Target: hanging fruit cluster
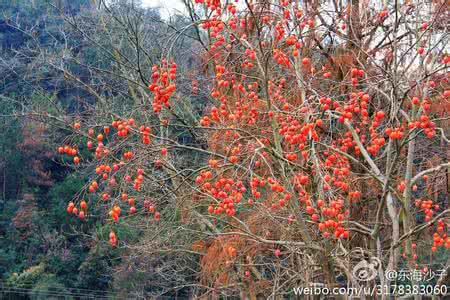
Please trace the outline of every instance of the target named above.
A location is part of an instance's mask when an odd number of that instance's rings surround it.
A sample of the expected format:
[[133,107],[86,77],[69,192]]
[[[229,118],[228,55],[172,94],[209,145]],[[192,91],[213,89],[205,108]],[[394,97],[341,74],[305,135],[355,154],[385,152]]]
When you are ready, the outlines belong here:
[[[142,125],[138,127],[134,118],[113,120],[109,125],[101,126],[99,132],[94,128],[88,128],[86,134],[87,137],[86,148],[93,153],[93,158],[99,162],[95,167],[95,176],[88,185],[86,190],[94,200],[97,194],[104,204],[111,207],[109,214],[110,220],[114,223],[118,222],[120,217],[123,215],[122,210],[123,203],[128,204],[128,215],[134,215],[137,211],[136,202],[134,197],[128,197],[127,193],[123,192],[120,194],[120,190],[131,188],[135,191],[136,195],[141,191],[141,186],[145,179],[145,172],[143,168],[137,167],[132,163],[135,156],[135,152],[131,150],[126,150],[121,146],[116,148],[116,144],[120,144],[129,139],[134,141],[134,136],[140,136],[143,145],[151,145],[151,135],[152,131],[149,126]],[[75,215],[81,220],[87,218],[87,210],[88,206],[86,200],[80,200],[78,206],[75,205],[74,201],[70,201],[66,209],[68,214]],[[78,155],[78,146],[71,146],[65,145],[57,148],[58,154],[74,156],[74,165],[78,165],[80,162]],[[160,220],[160,212],[156,211],[155,205],[150,205],[147,199],[141,204],[143,209],[153,215],[155,220]],[[115,247],[118,242],[116,235],[111,230],[110,243]],[[76,123],[72,126],[79,133],[83,133],[80,123]],[[161,154],[162,157],[167,156],[167,149],[162,147]],[[155,167],[161,166],[161,160],[155,160]],[[174,74],[175,67],[173,64],[169,74]],[[119,195],[121,195],[122,204],[118,201]],[[90,164],[90,159],[88,156],[85,161]],[[108,160],[110,163],[103,163]],[[129,175],[134,173],[134,176]]]
[[169,100],[172,95],[176,90],[176,84],[173,82],[176,78],[177,65],[174,61],[169,65],[167,61],[164,58],[161,63],[161,67],[154,65],[152,68],[152,73],[151,77],[152,81],[148,88],[154,95],[152,104],[154,113],[159,113],[163,107],[170,108]]

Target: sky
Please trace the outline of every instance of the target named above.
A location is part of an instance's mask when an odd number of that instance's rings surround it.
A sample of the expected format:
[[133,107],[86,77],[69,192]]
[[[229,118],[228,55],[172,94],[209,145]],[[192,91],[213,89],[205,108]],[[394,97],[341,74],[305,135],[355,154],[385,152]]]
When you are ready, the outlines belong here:
[[161,8],[161,15],[163,18],[167,18],[171,13],[172,15],[175,11],[179,11],[184,12],[185,10],[183,3],[179,0],[141,0],[144,7],[157,7]]

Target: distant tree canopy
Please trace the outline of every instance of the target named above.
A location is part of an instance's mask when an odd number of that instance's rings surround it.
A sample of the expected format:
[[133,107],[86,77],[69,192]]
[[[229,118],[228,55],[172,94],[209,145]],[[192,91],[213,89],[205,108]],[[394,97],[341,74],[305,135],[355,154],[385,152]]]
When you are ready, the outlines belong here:
[[[140,68],[148,73],[150,58],[157,59],[161,58],[161,50],[151,45],[163,34],[157,31],[162,23],[156,10],[147,10],[128,1],[114,1],[107,7],[88,0],[54,1],[25,1],[1,1],[0,6],[0,122],[1,126],[0,141],[0,295],[13,295],[22,294],[46,299],[50,296],[65,295],[80,296],[88,294],[102,297],[113,290],[111,285],[114,266],[119,264],[121,260],[111,261],[119,253],[106,246],[106,240],[109,230],[104,227],[102,219],[93,217],[86,223],[81,224],[69,217],[65,211],[66,202],[83,187],[84,181],[82,177],[73,177],[71,167],[55,160],[54,154],[55,144],[67,130],[62,125],[67,114],[88,114],[97,105],[101,105],[99,98],[117,98],[117,107],[103,107],[121,112],[131,106],[127,103],[138,101],[128,96],[135,93],[121,77],[128,73],[129,63],[137,64],[137,60],[142,60]],[[145,59],[136,57],[133,44],[126,31],[132,17],[141,42],[145,40],[148,53]],[[101,215],[102,208],[93,209],[91,213]],[[132,239],[136,232],[131,232],[127,235]],[[124,232],[130,231],[124,226]]]

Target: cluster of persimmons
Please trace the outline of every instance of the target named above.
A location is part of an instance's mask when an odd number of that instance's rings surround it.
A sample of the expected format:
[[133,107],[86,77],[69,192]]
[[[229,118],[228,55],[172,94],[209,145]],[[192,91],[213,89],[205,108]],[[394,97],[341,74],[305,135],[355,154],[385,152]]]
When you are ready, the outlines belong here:
[[[194,0],[210,12],[210,17],[202,22],[201,28],[208,31],[211,43],[207,55],[214,65],[214,77],[209,84],[200,86],[197,80],[192,81],[192,96],[205,91],[213,104],[209,105],[193,128],[206,132],[211,156],[198,173],[191,178],[193,194],[202,199],[205,209],[211,217],[238,218],[242,209],[250,210],[256,205],[261,205],[274,214],[287,212],[289,225],[300,215],[316,227],[319,237],[337,241],[350,239],[352,234],[348,226],[351,205],[362,205],[364,194],[355,183],[359,177],[352,161],[362,161],[365,153],[375,160],[382,155],[388,143],[400,144],[419,134],[431,140],[436,137],[436,125],[430,112],[432,100],[420,94],[409,94],[403,109],[413,117],[408,121],[402,120],[387,105],[383,106],[367,88],[370,72],[360,65],[352,65],[338,84],[346,86],[346,93],[342,95],[327,91],[336,78],[334,67],[323,65],[306,51],[300,35],[289,29],[299,19],[298,30],[315,30],[315,20],[287,1],[278,1],[280,14],[263,14],[259,25],[255,22],[254,17],[238,17],[239,10],[233,3],[223,8],[218,0]],[[131,118],[116,118],[110,124],[85,129],[78,120],[72,126],[75,132],[87,138],[86,147],[98,162],[95,169],[95,177],[88,185],[88,193],[95,194],[110,206],[109,216],[114,223],[123,215],[122,208],[127,207],[128,214],[136,213],[139,192],[145,189],[145,180],[155,169],[162,171],[170,157],[171,141],[159,141],[158,130],[147,124],[143,115],[150,114],[156,118],[163,112],[177,105],[173,97],[177,90],[177,64],[163,59],[160,65],[152,66],[148,89],[153,110]],[[158,149],[159,153],[149,169],[135,164],[135,158],[144,155],[137,149],[128,148],[137,140],[148,148]],[[450,239],[447,235],[448,223],[439,220],[433,238],[432,252],[439,247],[450,248]],[[415,200],[417,211],[424,214],[427,223],[441,207],[432,200],[423,198]],[[427,80],[422,87],[437,90],[436,101],[448,101],[450,93],[441,82]],[[66,211],[83,219],[88,215],[88,204],[82,199],[77,206],[70,201]],[[65,145],[58,148],[59,154],[72,156],[75,166],[83,162],[76,145]],[[141,208],[158,220],[162,216],[150,200],[142,198]],[[269,39],[256,41],[249,36],[260,25],[272,33]],[[316,93],[306,93],[308,87],[294,86],[299,73],[316,88]],[[408,186],[399,175],[393,189],[399,196]],[[390,14],[384,8],[376,17],[381,24]],[[263,66],[261,52],[270,53],[268,66]],[[114,247],[119,243],[115,232],[111,231],[110,242]],[[439,58],[443,67],[450,62],[450,56],[444,55]],[[229,55],[237,52],[241,55],[230,63]],[[425,55],[426,49],[418,47],[417,54]],[[429,24],[423,23],[420,30],[427,30]],[[274,254],[278,257],[281,253],[277,247]],[[428,175],[421,178],[426,184]],[[412,190],[417,191],[417,185],[412,185]],[[113,145],[121,144],[120,150]],[[320,84],[327,86],[321,90]],[[166,120],[163,125],[170,126]]]

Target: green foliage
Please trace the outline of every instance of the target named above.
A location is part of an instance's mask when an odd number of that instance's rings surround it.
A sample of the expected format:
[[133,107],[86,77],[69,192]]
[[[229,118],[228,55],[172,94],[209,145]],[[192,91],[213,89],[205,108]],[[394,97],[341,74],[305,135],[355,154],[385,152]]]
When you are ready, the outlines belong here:
[[[21,175],[23,171],[21,167],[22,155],[16,151],[16,144],[22,139],[20,131],[20,125],[18,120],[10,118],[0,118],[0,137],[0,170],[3,174],[0,175],[2,179],[0,183],[2,183],[2,192],[0,195],[0,208],[1,206],[1,202],[16,196],[17,190],[16,188],[19,183]],[[13,112],[14,106],[11,102],[2,101],[1,96],[0,97],[0,111],[5,114],[10,114]]]
[[66,212],[67,203],[72,200],[74,195],[82,188],[85,183],[84,179],[85,178],[73,175],[69,175],[60,183],[51,188],[46,199],[43,203],[44,205],[43,207],[47,209],[46,220],[49,228],[56,228],[63,224],[72,223],[69,221],[74,220],[73,216],[69,216]]
[[61,299],[61,296],[67,293],[69,291],[65,287],[65,285],[60,282],[59,277],[53,274],[43,274],[36,283],[35,283],[31,292],[31,299],[41,300],[42,299]]
[[[128,220],[115,223],[101,219],[106,213],[95,195],[84,195],[89,207],[86,219],[82,221],[75,216],[67,214],[66,207],[69,201],[80,201],[76,197],[90,179],[79,174],[71,175],[72,170],[66,166],[72,163],[72,159],[67,157],[54,162],[52,155],[45,157],[42,152],[54,151],[56,137],[62,131],[58,129],[39,135],[24,149],[19,146],[34,134],[27,135],[25,129],[34,129],[31,119],[17,119],[14,115],[25,115],[29,112],[63,118],[67,114],[88,114],[94,111],[113,113],[127,117],[136,117],[136,112],[131,109],[143,101],[151,66],[162,58],[167,30],[156,11],[137,8],[129,1],[114,1],[109,12],[114,18],[102,10],[89,9],[92,0],[46,0],[42,1],[14,0],[0,2],[0,107],[1,115],[12,115],[8,118],[0,117],[0,257],[0,281],[7,281],[10,286],[16,288],[26,288],[32,299],[47,299],[53,294],[80,289],[107,291],[112,287],[114,270],[123,266],[123,255],[129,254],[121,246],[114,248],[108,243],[109,233],[114,229],[121,243],[132,244],[142,242],[143,234],[140,225],[148,221],[148,216],[137,214]],[[197,100],[194,114],[190,114],[189,99],[184,99],[175,110],[181,117],[191,121],[199,116],[195,114],[204,108],[204,103]],[[136,23],[134,28],[146,53],[137,53],[126,24],[131,20]],[[86,90],[83,82],[94,88],[101,98],[108,99],[103,102]],[[79,153],[85,162],[93,155],[84,147],[80,147]],[[192,139],[192,133],[180,127],[180,139]],[[177,18],[171,26],[181,28],[188,24],[181,18]],[[129,66],[139,66],[142,73],[138,76],[128,70]],[[190,46],[191,40],[182,37],[175,43]],[[80,28],[63,21],[63,15],[69,16]],[[48,173],[47,185],[37,183]],[[86,141],[71,140],[70,143],[86,145]],[[157,125],[158,120],[144,120],[149,124]],[[97,124],[110,123],[110,119],[102,119]],[[28,202],[24,200],[24,194],[32,195]],[[35,171],[38,165],[44,166],[39,170]],[[145,273],[137,273],[137,279]]]
[[[7,276],[8,285],[16,288],[25,287],[34,289],[32,293],[34,299],[45,299],[46,295],[53,290],[64,291],[64,288],[82,288],[104,290],[108,288],[110,279],[110,268],[109,257],[119,254],[120,250],[114,250],[103,240],[93,241],[99,237],[91,234],[96,226],[109,233],[107,226],[102,225],[96,217],[89,217],[82,221],[72,215],[68,215],[65,210],[67,203],[84,184],[83,178],[69,175],[62,182],[58,183],[45,194],[45,199],[33,215],[33,226],[31,234],[24,240],[18,241],[13,228],[10,224],[12,234],[6,234],[4,241],[0,245],[0,276]],[[14,202],[10,201],[0,214],[0,218],[5,224],[14,214]],[[80,231],[85,232],[87,236],[78,235]],[[98,215],[93,208],[92,215]],[[131,230],[124,233],[129,234]]]
[[11,249],[5,248],[0,248],[0,280],[6,272],[11,270],[14,266],[14,263],[16,254],[13,247],[9,248]]
[[33,299],[60,299],[61,296],[68,292],[65,286],[61,281],[59,277],[47,271],[45,264],[41,263],[38,265],[32,266],[20,273],[12,273],[6,282],[6,286],[14,291],[24,293],[28,292],[32,300]]
[[14,273],[7,279],[7,283],[9,286],[13,286],[26,287],[34,285],[38,280],[39,282],[40,277],[44,274],[45,268],[44,264],[41,263],[41,264],[29,267],[29,268],[18,274],[19,273]]

